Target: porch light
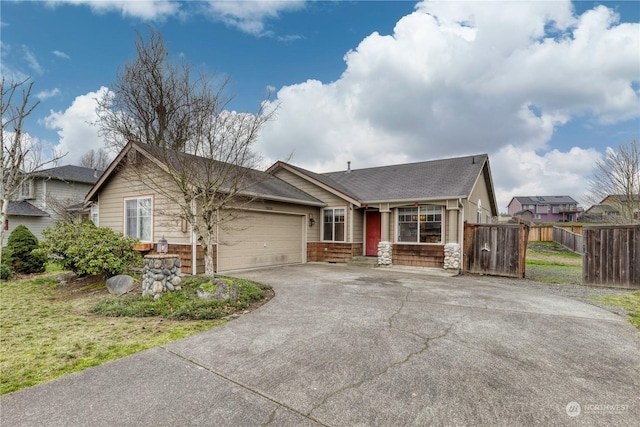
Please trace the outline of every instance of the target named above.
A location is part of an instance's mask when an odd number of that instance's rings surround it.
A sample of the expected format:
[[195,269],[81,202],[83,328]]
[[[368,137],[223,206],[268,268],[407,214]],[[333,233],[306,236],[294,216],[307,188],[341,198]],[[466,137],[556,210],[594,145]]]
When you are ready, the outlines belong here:
[[311,213],[309,213],[309,227],[312,227],[315,223],[315,219],[314,221],[313,214]]
[[164,236],[158,241],[156,251],[159,253],[168,253],[168,243]]

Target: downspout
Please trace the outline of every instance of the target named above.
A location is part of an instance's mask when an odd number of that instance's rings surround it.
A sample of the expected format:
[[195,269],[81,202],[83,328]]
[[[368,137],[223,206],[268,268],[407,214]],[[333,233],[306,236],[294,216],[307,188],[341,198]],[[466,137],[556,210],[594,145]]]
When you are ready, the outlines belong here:
[[348,213],[349,217],[349,242],[352,246],[354,242],[353,235],[353,230],[354,218],[353,220],[354,215],[353,204],[349,203],[349,209]]
[[216,209],[216,227],[215,231],[216,243],[216,261],[215,267],[214,269],[216,274],[219,270],[219,235],[220,237],[219,231],[220,213],[219,209]]
[[[196,234],[194,230],[195,229],[194,224],[191,225],[192,229],[192,275],[197,275],[197,238]],[[195,222],[197,220],[196,215],[197,211],[196,210],[196,202],[195,198],[191,200],[191,205],[192,217]]]
[[461,198],[459,198],[458,201],[460,208],[460,220],[459,237],[460,253],[461,257],[460,262],[459,274],[462,274],[464,265],[463,261],[465,257],[464,250],[464,205]]

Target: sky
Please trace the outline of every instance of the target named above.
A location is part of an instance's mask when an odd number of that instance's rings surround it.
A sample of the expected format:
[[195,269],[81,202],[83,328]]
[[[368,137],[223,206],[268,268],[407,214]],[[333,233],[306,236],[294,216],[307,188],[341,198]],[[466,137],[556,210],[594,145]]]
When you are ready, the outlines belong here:
[[318,173],[345,169],[350,160],[352,169],[488,153],[499,209],[503,213],[514,196],[569,195],[589,208],[587,184],[596,162],[610,149],[640,137],[640,2],[558,1],[193,1],[124,1],[114,0],[4,1],[0,3],[1,75],[9,81],[30,78],[34,83],[33,95],[41,102],[26,124],[26,131],[46,146],[66,154],[59,164],[77,164],[85,152],[104,147],[95,127],[95,99],[110,88],[122,66],[135,57],[136,30],[145,35],[149,25],[161,33],[172,57],[181,58],[202,70],[232,78],[233,110],[254,113],[271,89],[271,105],[279,105],[275,119],[264,126],[256,145],[266,167],[281,158]]

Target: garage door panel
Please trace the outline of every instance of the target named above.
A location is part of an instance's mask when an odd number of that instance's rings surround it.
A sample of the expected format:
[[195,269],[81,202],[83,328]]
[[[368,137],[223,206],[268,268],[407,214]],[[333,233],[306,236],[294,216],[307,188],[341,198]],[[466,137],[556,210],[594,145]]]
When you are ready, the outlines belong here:
[[304,217],[300,215],[295,215],[275,213],[251,212],[237,219],[225,230],[221,230],[221,242],[218,256],[219,270],[224,271],[249,268],[298,263],[304,262]]

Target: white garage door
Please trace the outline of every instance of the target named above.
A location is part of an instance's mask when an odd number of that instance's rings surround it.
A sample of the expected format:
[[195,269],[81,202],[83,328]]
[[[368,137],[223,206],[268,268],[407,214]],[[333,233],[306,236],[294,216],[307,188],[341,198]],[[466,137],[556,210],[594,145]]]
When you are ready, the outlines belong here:
[[299,263],[304,262],[306,249],[304,237],[305,218],[301,215],[259,212],[245,212],[240,217],[223,226],[221,232],[221,240],[218,246],[218,271],[226,271],[250,268]]

